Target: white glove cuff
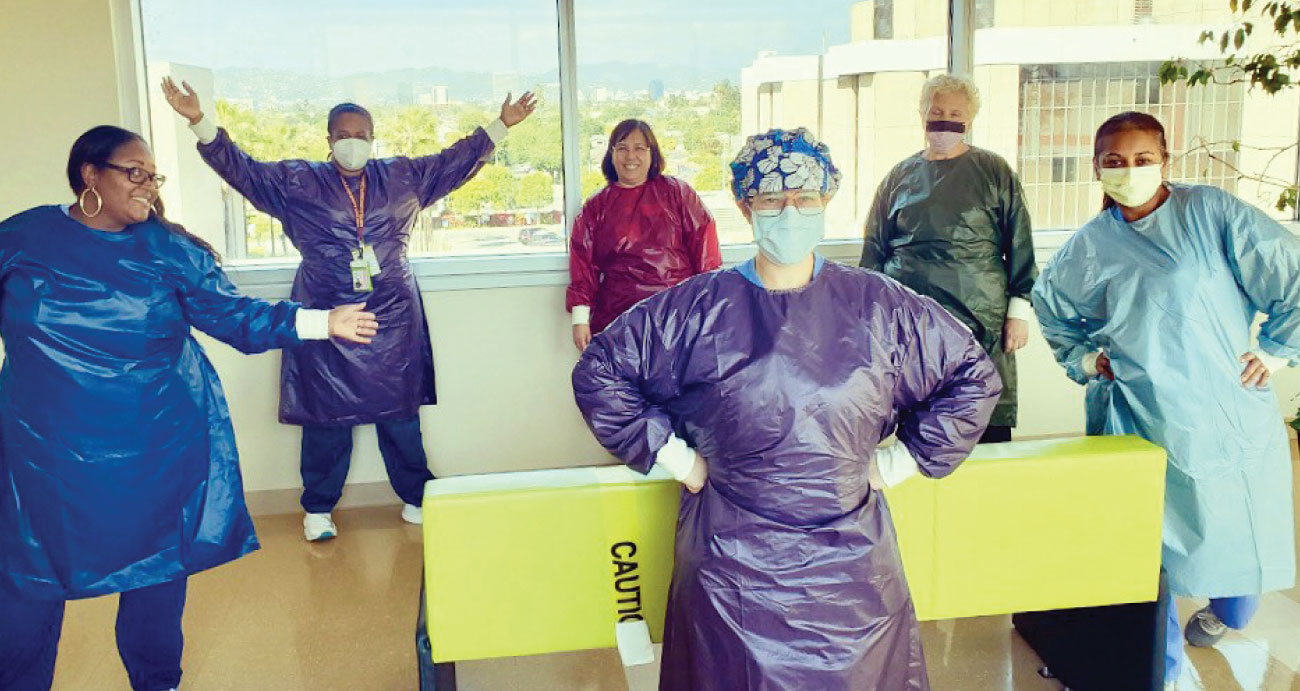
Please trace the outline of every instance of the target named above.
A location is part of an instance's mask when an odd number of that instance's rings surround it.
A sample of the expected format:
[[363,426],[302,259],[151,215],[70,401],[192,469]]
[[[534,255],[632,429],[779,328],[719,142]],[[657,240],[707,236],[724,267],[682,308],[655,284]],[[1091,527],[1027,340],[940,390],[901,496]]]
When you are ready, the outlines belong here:
[[876,456],[877,469],[886,487],[894,487],[919,473],[919,465],[907,447],[902,442],[896,441],[891,446],[877,449]]
[[296,332],[299,340],[324,340],[329,338],[329,318],[330,310],[299,308],[296,315]]
[[494,145],[499,145],[506,137],[509,129],[499,117],[484,127],[484,129],[492,141]]
[[673,435],[663,447],[656,453],[656,464],[664,468],[679,482],[684,480],[690,473],[697,461],[697,455],[694,449],[690,448],[683,440]]
[[1007,318],[1019,319],[1025,321],[1033,321],[1036,317],[1032,305],[1028,300],[1018,297],[1011,297],[1008,303]]
[[1095,351],[1085,355],[1082,360],[1081,367],[1086,376],[1091,377],[1097,376],[1100,372],[1097,363],[1102,351]]
[[196,136],[201,144],[210,144],[218,137],[218,126],[205,113],[198,122],[189,127]]

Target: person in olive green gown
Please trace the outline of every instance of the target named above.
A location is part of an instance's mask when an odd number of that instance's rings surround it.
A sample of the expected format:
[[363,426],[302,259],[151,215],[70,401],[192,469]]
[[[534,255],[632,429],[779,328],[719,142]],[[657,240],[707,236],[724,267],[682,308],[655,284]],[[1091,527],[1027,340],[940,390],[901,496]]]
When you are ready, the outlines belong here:
[[1007,162],[995,153],[969,145],[964,139],[979,108],[979,93],[969,80],[944,74],[928,81],[923,89],[919,112],[926,126],[926,149],[898,163],[879,185],[866,225],[861,267],[883,272],[921,294],[935,299],[968,327],[996,364],[1005,388],[982,442],[1009,441],[1017,419],[1017,385],[1015,353],[1028,342],[1028,322],[1034,315],[1028,299],[1038,273],[1034,258],[1030,219],[1019,180]]

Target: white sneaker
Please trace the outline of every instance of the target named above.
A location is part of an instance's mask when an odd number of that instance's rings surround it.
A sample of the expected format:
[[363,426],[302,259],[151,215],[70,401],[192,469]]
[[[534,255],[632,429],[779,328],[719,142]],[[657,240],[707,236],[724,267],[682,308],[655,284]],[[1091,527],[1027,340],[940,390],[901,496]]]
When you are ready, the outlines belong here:
[[306,513],[303,520],[304,536],[307,541],[312,542],[327,540],[337,536],[338,531],[329,513]]
[[422,508],[409,504],[405,504],[401,512],[401,517],[405,522],[416,525],[422,525]]

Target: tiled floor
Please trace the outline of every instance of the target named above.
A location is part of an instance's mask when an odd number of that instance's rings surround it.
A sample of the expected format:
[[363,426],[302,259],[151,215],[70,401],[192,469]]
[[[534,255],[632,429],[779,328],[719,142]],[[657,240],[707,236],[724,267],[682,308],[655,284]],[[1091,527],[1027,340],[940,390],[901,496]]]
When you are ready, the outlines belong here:
[[[421,552],[419,529],[400,522],[397,506],[340,511],[336,516],[342,536],[325,544],[304,544],[299,516],[268,516],[256,520],[263,547],[259,553],[191,579],[186,620],[185,690],[404,690],[416,688],[413,636]],[[1191,651],[1191,665],[1180,688],[1216,691],[1300,691],[1300,589],[1265,596],[1260,612],[1246,632],[1232,633],[1214,649]],[[1039,660],[1012,631],[1008,616],[923,624],[924,642],[932,687],[938,691],[1058,691],[1059,683],[1038,677]],[[458,664],[460,691],[617,691],[629,687],[614,651],[591,652]],[[54,687],[57,691],[129,690],[112,638],[115,596],[69,604]],[[632,691],[654,688],[654,668],[633,668]],[[1179,601],[1185,619],[1198,603]]]

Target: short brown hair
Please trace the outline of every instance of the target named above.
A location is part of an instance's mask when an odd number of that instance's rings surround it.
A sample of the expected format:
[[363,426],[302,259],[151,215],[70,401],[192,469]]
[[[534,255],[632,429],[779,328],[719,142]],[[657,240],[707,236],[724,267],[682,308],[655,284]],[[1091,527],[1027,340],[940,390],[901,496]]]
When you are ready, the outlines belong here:
[[646,140],[651,152],[651,161],[647,179],[654,179],[662,175],[665,166],[665,162],[656,139],[651,128],[646,122],[636,119],[627,119],[617,124],[610,135],[606,152],[601,165],[602,172],[608,183],[612,184],[618,181],[618,176],[612,160],[613,150],[617,145],[635,131],[640,132]]

